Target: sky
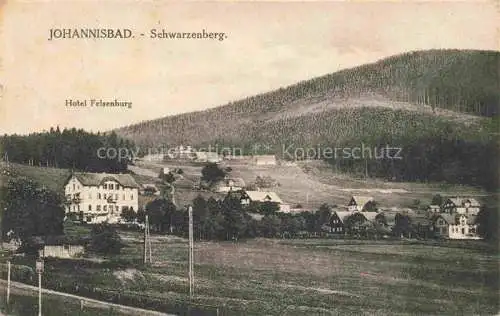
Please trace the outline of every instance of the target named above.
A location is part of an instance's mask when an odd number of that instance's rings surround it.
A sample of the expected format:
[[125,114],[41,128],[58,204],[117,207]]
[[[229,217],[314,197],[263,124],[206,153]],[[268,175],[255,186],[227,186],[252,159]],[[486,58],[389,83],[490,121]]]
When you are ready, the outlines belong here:
[[[392,2],[388,1],[286,2],[213,2],[185,1],[141,2],[121,1],[7,2],[0,7],[0,134],[41,132],[55,126],[83,128],[89,131],[103,131],[169,115],[206,109],[339,70],[375,61],[388,56],[414,50],[448,48],[499,50],[500,32],[496,25],[500,19],[498,5],[487,1]],[[50,29],[71,29],[77,28],[129,28],[136,38],[124,39],[66,39],[48,40]],[[151,28],[171,32],[224,32],[228,37],[222,41],[207,39],[149,39]],[[66,100],[91,100],[132,102],[132,107],[66,107]]]

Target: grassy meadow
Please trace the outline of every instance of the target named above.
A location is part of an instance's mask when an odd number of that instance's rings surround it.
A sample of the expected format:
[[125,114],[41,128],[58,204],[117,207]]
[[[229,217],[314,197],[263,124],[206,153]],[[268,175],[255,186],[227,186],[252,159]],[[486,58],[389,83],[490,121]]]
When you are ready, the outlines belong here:
[[[196,242],[195,247],[195,299],[197,303],[224,307],[227,315],[352,315],[361,313],[369,315],[437,315],[478,314],[493,315],[498,312],[498,253],[483,243],[477,242],[469,244],[397,241],[321,240],[283,240],[257,239],[239,243],[225,242]],[[153,265],[145,269],[124,269],[119,275],[123,287],[133,287],[135,291],[168,300],[187,298],[188,289],[187,270],[188,253],[186,240],[174,237],[159,236],[153,238]],[[140,236],[134,233],[123,233],[128,246],[119,257],[130,260],[140,258],[142,251]]]
[[[493,246],[481,241],[356,240],[340,239],[258,239],[237,242],[195,242],[195,294],[192,302],[202,313],[191,315],[216,315],[219,307],[219,315],[473,315],[498,315],[499,271],[499,252]],[[141,232],[120,231],[125,246],[120,255],[105,259],[88,257],[76,260],[47,259],[44,283],[47,287],[64,286],[59,290],[85,296],[84,291],[73,292],[77,286],[97,289],[110,295],[99,299],[181,315],[189,301],[188,268],[188,244],[186,239],[165,235],[152,235],[152,265],[142,264],[143,241]],[[22,271],[31,270],[32,280],[26,282],[36,285],[33,260],[21,257],[12,260]],[[72,225],[67,232],[73,234],[84,234],[86,229]],[[70,310],[78,311],[76,303],[62,304]],[[109,310],[102,310],[93,315],[105,315]],[[137,299],[123,301],[126,296]],[[118,296],[122,301],[112,300]],[[17,313],[21,316],[29,314]]]

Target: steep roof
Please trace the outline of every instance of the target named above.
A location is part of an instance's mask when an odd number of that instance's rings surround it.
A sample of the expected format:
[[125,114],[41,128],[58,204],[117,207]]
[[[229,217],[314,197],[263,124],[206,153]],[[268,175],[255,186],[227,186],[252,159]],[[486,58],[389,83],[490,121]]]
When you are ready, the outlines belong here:
[[350,211],[336,211],[334,212],[340,220],[344,223],[346,219],[354,213]]
[[356,205],[364,207],[368,202],[372,202],[374,201],[373,197],[365,196],[352,196],[351,200],[349,204],[351,205],[351,202],[354,202],[355,204]]
[[103,182],[107,181],[112,180],[117,182],[124,187],[133,188],[139,188],[139,186],[133,177],[129,174],[120,174],[98,173],[87,173],[75,172],[68,179],[67,183],[72,176],[76,177],[84,186],[100,186]]
[[372,221],[373,222],[379,213],[377,212],[360,212],[360,214],[364,216],[368,221]]
[[453,224],[453,226],[456,222],[456,218],[457,219],[456,215],[454,215],[443,213],[444,214],[440,214],[434,218],[434,222],[435,221],[439,218],[441,218],[446,221],[445,222],[449,224]]
[[272,202],[281,203],[283,202],[280,198],[275,192],[265,191],[245,191],[246,195],[250,198],[250,200],[257,202],[264,202],[268,201]]

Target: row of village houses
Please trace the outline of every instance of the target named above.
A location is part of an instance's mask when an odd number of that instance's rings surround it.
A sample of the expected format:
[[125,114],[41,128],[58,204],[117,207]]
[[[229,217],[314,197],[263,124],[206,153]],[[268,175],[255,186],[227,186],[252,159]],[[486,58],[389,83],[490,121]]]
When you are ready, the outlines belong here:
[[[397,214],[407,215],[414,223],[418,223],[419,227],[432,230],[435,236],[452,239],[479,239],[478,232],[477,218],[481,205],[476,199],[455,197],[446,199],[442,205],[430,205],[427,211],[424,215],[411,209],[394,208],[390,209],[379,209],[373,197],[359,196],[353,196],[345,207],[333,209],[331,223],[329,229],[331,233],[345,233],[345,223],[348,218],[354,215],[364,225],[372,223],[383,223],[388,227],[394,226],[395,219]],[[77,216],[83,222],[92,224],[104,222],[115,223],[120,221],[121,212],[127,208],[137,211],[139,207],[139,195],[149,190],[153,193],[156,189],[153,184],[140,186],[130,174],[82,173],[73,173],[66,182],[65,191],[67,198],[66,212]],[[225,179],[216,191],[239,197],[244,208],[266,202],[276,204],[280,212],[291,213],[305,211],[301,208],[293,208],[282,200],[274,191],[246,190],[242,181],[231,179]]]

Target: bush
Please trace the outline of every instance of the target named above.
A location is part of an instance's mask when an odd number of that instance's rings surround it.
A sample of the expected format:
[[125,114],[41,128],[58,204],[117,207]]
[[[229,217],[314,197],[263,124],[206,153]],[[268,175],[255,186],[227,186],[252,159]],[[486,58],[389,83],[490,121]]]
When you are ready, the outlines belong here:
[[124,246],[119,235],[113,227],[103,224],[93,226],[91,233],[91,241],[88,247],[88,250],[99,254],[119,254],[121,250]]

